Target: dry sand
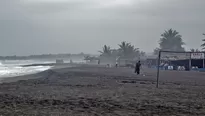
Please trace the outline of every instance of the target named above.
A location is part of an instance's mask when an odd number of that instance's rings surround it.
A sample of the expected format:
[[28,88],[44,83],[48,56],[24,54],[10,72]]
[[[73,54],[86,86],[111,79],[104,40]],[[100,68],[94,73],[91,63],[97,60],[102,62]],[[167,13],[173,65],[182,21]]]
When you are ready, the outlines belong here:
[[[171,116],[189,116],[205,116],[205,73],[193,72],[162,71],[160,73],[160,88],[156,90],[156,71],[147,68],[145,72],[146,76],[138,76],[133,73],[133,69],[125,68],[113,68],[91,67],[77,67],[73,68],[55,69],[37,74],[5,79],[0,86],[0,114],[3,116],[14,116],[12,115],[21,116]],[[14,82],[18,80],[22,81]]]

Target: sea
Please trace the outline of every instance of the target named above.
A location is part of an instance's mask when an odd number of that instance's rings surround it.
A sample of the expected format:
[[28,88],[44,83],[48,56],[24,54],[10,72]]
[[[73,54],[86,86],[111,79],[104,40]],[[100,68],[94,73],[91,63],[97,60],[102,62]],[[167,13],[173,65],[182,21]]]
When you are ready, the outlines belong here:
[[[55,63],[55,60],[3,60],[5,61],[0,61],[0,79],[3,78],[19,76],[21,76],[29,74],[33,74],[47,70],[53,67],[49,66],[36,66],[22,67],[22,65],[40,64]],[[81,61],[77,60],[79,61],[72,61],[78,63],[83,62],[83,60]],[[65,61],[65,63],[69,62],[69,60],[67,61]]]

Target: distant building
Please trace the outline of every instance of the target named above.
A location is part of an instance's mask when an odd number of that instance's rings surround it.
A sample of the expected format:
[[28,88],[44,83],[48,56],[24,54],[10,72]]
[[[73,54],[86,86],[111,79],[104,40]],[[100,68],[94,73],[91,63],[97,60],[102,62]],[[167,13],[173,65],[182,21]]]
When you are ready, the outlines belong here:
[[63,64],[64,62],[64,60],[62,59],[57,59],[56,62],[56,64]]
[[99,60],[101,65],[105,65],[110,64],[112,66],[116,64],[116,57],[110,56],[105,56],[101,55],[103,56],[99,56]]
[[86,56],[85,55],[84,61],[85,59],[86,63],[91,64],[98,64],[99,60],[99,58],[92,56],[94,57]]

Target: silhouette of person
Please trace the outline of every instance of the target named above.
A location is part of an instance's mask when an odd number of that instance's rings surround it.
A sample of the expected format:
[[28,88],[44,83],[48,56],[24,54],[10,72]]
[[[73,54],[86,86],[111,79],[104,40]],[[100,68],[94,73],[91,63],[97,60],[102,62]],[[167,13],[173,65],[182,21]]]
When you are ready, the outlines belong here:
[[135,74],[136,72],[138,76],[140,74],[140,70],[141,64],[139,60],[136,64],[135,69]]

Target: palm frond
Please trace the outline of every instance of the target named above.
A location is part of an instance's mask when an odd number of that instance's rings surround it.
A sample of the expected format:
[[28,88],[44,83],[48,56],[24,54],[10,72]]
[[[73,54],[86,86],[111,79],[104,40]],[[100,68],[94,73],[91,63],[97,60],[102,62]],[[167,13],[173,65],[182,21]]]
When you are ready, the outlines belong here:
[[166,48],[166,50],[181,51],[185,49],[181,46],[185,45],[185,42],[183,42],[182,37],[175,29],[174,31],[171,27],[171,29],[165,30],[163,34],[161,34],[161,37],[159,41],[160,48],[165,50]]
[[97,51],[102,54],[104,52],[101,51]]
[[205,43],[201,45],[201,47],[205,47]]

